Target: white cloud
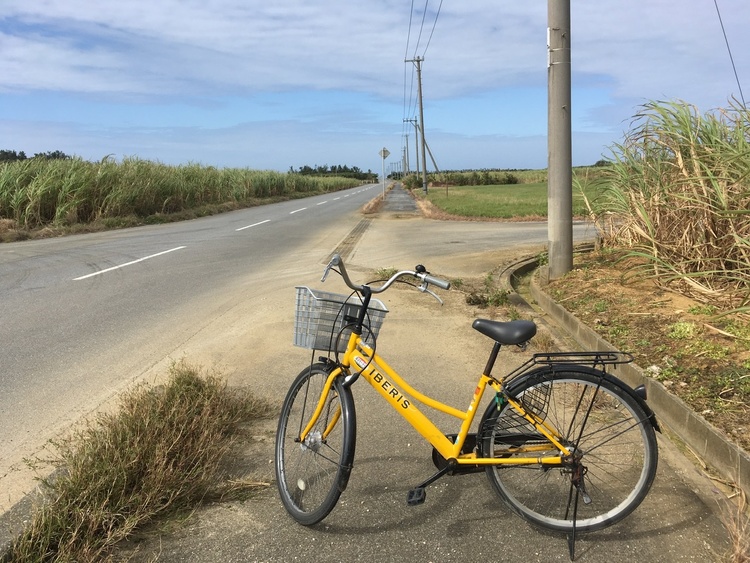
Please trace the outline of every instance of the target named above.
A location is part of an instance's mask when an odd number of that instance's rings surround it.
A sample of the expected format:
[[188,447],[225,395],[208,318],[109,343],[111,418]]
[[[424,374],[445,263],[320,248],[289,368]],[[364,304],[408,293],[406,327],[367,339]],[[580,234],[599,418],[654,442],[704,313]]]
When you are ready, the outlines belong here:
[[[418,13],[410,23],[409,4],[397,0],[6,0],[0,17],[0,119],[7,148],[37,152],[70,149],[74,138],[80,154],[148,152],[148,158],[194,159],[194,154],[214,154],[218,165],[236,161],[233,136],[265,138],[258,154],[268,155],[270,167],[340,151],[343,156],[386,141],[395,148],[402,133],[413,133],[401,120],[414,114],[414,67],[403,59],[422,54],[431,40],[422,66],[428,138],[437,150],[456,160],[477,161],[477,154],[487,159],[485,167],[499,161],[493,157],[509,139],[534,139],[534,148],[517,141],[544,167],[546,154],[540,143],[546,121],[546,1],[477,0],[471,2],[443,2],[434,35],[429,39],[438,2],[432,2],[419,38],[422,19]],[[614,137],[626,126],[639,103],[655,98],[682,98],[705,109],[725,104],[732,94],[739,95],[713,2],[674,2],[673,0],[605,1],[572,1],[573,121],[583,163],[597,159],[602,151],[590,146],[600,131]],[[750,4],[743,0],[720,0],[741,80],[750,77],[750,58],[742,48]],[[17,127],[17,99],[23,95],[34,111],[24,110],[23,131]],[[54,145],[10,146],[27,138],[30,145],[44,139]],[[437,148],[439,137],[451,150]]]

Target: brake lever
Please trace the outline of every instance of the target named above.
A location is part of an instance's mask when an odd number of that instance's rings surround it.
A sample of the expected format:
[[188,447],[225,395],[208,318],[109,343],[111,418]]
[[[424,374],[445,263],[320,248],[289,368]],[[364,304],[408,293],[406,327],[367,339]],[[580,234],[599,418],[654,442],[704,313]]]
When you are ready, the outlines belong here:
[[325,282],[327,277],[329,273],[332,268],[332,263],[329,263],[326,267],[323,274],[321,279],[321,283]]
[[331,259],[327,265],[325,269],[321,279],[321,283],[325,282],[330,271],[333,268],[341,263],[341,259],[339,255],[335,254]]
[[417,288],[420,292],[427,293],[434,297],[441,305],[441,306],[445,304],[444,303],[442,299],[434,292],[428,288],[428,284],[424,281],[422,284],[417,287]]

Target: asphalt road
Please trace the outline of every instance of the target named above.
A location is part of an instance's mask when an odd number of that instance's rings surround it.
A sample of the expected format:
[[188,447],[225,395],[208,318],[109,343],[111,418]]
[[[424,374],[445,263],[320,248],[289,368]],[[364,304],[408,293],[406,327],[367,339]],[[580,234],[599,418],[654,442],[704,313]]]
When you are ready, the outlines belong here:
[[264,206],[182,223],[0,245],[0,454],[0,514],[17,500],[31,485],[22,461],[69,424],[103,404],[121,388],[146,375],[167,358],[180,358],[187,342],[246,295],[248,286],[259,280],[271,283],[293,264],[301,262],[317,247],[330,249],[360,219],[353,212],[378,194],[378,186],[368,185],[338,193]]

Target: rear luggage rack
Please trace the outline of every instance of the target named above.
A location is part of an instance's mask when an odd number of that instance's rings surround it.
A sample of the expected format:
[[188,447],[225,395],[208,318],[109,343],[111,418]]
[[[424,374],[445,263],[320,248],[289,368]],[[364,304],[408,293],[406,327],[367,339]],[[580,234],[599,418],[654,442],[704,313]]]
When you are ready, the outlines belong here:
[[618,351],[602,351],[582,352],[564,352],[536,353],[527,361],[505,377],[506,382],[513,378],[531,370],[533,367],[541,365],[553,366],[564,365],[582,365],[605,370],[605,366],[610,365],[618,365],[630,363],[634,360],[632,354]]
[[590,365],[595,368],[598,365],[617,365],[631,363],[634,359],[632,354],[618,351],[593,351],[591,352],[568,352],[538,353],[533,355],[532,361],[537,364],[543,364],[547,365],[563,363],[572,363],[580,365]]

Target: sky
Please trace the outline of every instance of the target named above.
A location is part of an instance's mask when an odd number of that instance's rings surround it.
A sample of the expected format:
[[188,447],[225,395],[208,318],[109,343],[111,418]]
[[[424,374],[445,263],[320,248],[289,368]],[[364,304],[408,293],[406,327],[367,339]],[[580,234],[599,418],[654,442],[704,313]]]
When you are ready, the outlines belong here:
[[[535,0],[165,0],[0,0],[0,148],[32,154],[58,150],[87,160],[141,158],[176,165],[194,163],[211,166],[285,171],[307,165],[347,165],[380,172],[383,163],[378,151],[387,147],[386,171],[401,169],[406,153],[414,169],[415,131],[410,119],[418,118],[416,65],[409,60],[421,58],[425,137],[439,170],[547,167],[547,1]],[[571,0],[572,119],[573,165],[588,165],[612,156],[613,144],[622,141],[640,107],[652,100],[683,100],[705,112],[741,98],[740,86],[750,95],[750,52],[745,47],[750,8],[748,0]],[[717,9],[717,3],[729,45],[728,51]]]

